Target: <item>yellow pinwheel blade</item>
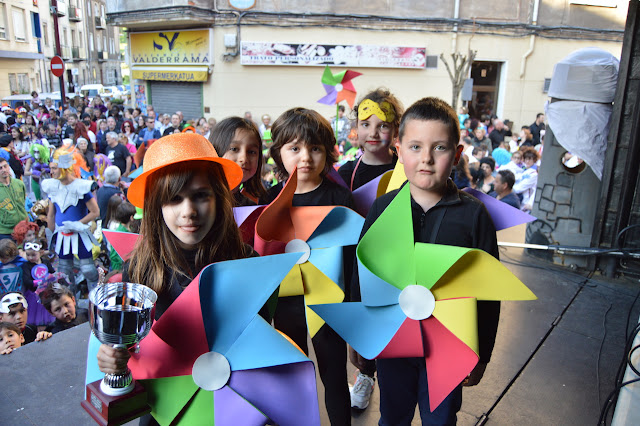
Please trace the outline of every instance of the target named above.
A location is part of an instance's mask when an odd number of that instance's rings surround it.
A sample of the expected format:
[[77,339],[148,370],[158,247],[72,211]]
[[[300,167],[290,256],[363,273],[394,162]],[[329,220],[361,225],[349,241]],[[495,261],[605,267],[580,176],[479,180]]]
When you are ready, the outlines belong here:
[[387,193],[392,191],[401,187],[403,183],[407,180],[404,170],[403,164],[398,161],[394,169],[388,184],[386,191]]
[[503,301],[508,300],[536,300],[537,298],[527,287],[494,257],[483,251],[471,249],[448,269],[431,289],[436,300],[448,299],[460,297],[474,297],[479,300]]
[[477,302],[475,298],[468,298],[450,299],[437,301],[432,315],[437,319],[451,332],[468,346],[477,354],[479,353],[478,333],[477,322]]
[[305,291],[304,288],[300,268],[300,266],[296,264],[289,272],[282,281],[280,285],[279,293],[279,297],[295,296],[299,295],[303,295]]
[[310,262],[300,265],[300,269],[304,283],[305,291],[305,306],[308,330],[311,338],[317,333],[324,323],[324,320],[309,308],[308,305],[339,303],[344,300],[344,293],[342,289]]

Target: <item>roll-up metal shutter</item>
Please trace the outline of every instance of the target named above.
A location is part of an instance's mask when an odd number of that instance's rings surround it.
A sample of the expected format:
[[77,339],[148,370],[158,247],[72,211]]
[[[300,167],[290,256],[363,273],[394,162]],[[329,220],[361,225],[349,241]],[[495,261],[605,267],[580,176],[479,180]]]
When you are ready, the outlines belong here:
[[151,103],[157,113],[166,113],[171,115],[177,111],[182,111],[185,120],[196,119],[203,116],[203,83],[197,83],[167,82],[152,81],[150,84]]

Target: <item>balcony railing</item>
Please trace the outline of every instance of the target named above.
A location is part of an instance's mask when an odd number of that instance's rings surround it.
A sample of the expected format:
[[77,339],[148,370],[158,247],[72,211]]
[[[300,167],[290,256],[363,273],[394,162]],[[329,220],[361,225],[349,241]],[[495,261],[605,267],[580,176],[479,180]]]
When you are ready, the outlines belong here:
[[83,61],[87,59],[86,48],[72,47],[72,56],[74,61]]
[[[57,3],[57,16],[65,16],[67,12],[67,7],[64,1],[58,0]],[[50,12],[52,7],[52,2],[50,0]]]
[[61,48],[63,60],[70,60],[72,57],[72,52],[71,47],[67,46],[62,46]]
[[79,22],[82,18],[81,15],[81,9],[79,8],[74,5],[69,5],[68,14],[69,18],[69,21]]
[[95,17],[95,27],[98,29],[106,29],[106,19],[103,17]]

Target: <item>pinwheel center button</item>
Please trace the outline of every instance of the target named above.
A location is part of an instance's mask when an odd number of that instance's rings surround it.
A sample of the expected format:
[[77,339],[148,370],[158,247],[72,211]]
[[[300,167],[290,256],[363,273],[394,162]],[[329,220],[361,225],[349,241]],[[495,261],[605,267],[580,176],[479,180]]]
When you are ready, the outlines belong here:
[[210,391],[214,391],[222,388],[228,383],[231,372],[230,365],[225,356],[217,352],[211,351],[199,356],[195,362],[192,369],[192,376],[195,383],[201,388]]
[[430,290],[420,285],[409,285],[400,293],[398,302],[400,307],[405,315],[409,318],[415,320],[421,320],[429,318],[433,313],[435,306],[435,299]]
[[310,256],[311,249],[309,245],[303,240],[299,239],[294,239],[289,241],[285,247],[285,253],[295,253],[299,252],[303,253],[296,263],[301,264],[307,262]]

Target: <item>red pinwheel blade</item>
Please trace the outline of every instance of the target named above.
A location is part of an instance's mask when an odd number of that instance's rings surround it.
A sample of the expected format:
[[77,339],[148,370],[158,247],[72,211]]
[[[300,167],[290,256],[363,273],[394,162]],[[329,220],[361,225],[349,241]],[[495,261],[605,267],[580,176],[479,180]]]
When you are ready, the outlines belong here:
[[348,82],[354,78],[358,77],[358,76],[362,75],[362,73],[350,70],[347,70],[342,80],[342,82],[343,86],[346,82]]
[[478,362],[478,357],[475,352],[446,328],[434,316],[420,322],[423,331],[424,347],[429,393],[430,408],[432,413],[440,404],[469,374]]
[[423,357],[425,352],[422,342],[422,335],[419,321],[406,318],[403,323],[389,343],[377,358],[393,358],[416,357]]
[[199,277],[196,278],[153,326],[150,334],[140,342],[140,353],[132,355],[128,365],[135,379],[147,379],[176,376],[191,375],[193,363],[202,354],[209,352],[209,348],[202,315],[198,282]]
[[249,370],[237,371],[232,374],[228,386],[279,425],[320,425],[320,418],[311,418],[310,413],[318,413],[318,403],[315,378],[315,369],[311,361],[290,364]]

